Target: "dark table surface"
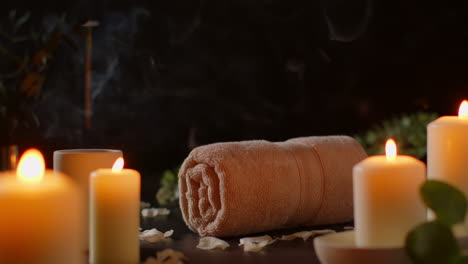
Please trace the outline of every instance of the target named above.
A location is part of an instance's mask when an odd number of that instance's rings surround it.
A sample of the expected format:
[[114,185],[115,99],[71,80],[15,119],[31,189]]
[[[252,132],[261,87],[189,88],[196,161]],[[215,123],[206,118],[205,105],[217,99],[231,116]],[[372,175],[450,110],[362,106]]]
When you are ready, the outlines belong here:
[[278,237],[300,231],[331,229],[338,231],[343,231],[344,226],[351,226],[353,223],[347,223],[329,226],[318,226],[279,230],[248,235],[240,237],[224,238],[231,246],[223,251],[218,249],[208,251],[197,249],[196,247],[200,238],[199,235],[190,231],[183,221],[179,208],[171,209],[170,216],[161,216],[150,218],[142,218],[142,225],[143,230],[155,228],[162,232],[174,229],[174,233],[169,241],[156,243],[150,243],[141,241],[141,260],[143,261],[150,256],[155,256],[155,252],[168,248],[183,252],[189,260],[189,263],[221,263],[225,264],[234,263],[294,263],[320,264],[315,253],[312,238],[305,241],[299,238],[291,241],[279,241],[266,247],[261,252],[244,252],[242,247],[238,246],[240,238],[250,236],[258,236],[267,234],[273,237]]

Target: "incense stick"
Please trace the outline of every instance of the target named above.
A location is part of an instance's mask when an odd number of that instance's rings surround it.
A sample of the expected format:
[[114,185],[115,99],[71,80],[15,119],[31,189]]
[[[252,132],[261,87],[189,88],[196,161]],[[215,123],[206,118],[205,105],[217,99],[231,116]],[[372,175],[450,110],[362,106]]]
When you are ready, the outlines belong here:
[[84,105],[85,111],[85,127],[90,130],[91,126],[92,105],[91,98],[91,89],[92,67],[92,28],[99,25],[99,22],[95,21],[89,21],[82,25],[87,29],[86,44],[86,53],[85,76],[85,107]]
[[91,128],[91,110],[92,112],[91,105],[91,73],[92,67],[91,63],[92,55],[92,28],[88,27],[87,33],[86,50],[86,62],[85,83],[85,120],[86,128],[89,129]]

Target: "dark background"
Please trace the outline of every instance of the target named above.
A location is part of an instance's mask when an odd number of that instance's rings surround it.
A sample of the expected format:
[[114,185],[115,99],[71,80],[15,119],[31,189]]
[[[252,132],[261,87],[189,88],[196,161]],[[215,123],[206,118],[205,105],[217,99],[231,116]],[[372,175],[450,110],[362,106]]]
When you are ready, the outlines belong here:
[[[48,0],[43,1],[3,1],[1,11],[2,17],[12,8],[32,11],[32,21],[37,28],[49,33],[57,25],[62,14],[66,14],[66,23],[60,27],[76,42],[77,50],[62,44],[55,53],[41,96],[33,107],[41,122],[39,127],[24,132],[17,140],[22,148],[36,146],[45,152],[50,168],[53,150],[67,148],[116,148],[124,150],[127,166],[142,171],[144,186],[143,199],[151,200],[156,190],[160,173],[165,169],[178,166],[193,147],[213,142],[254,139],[283,140],[297,136],[339,134],[355,135],[384,119],[404,113],[426,111],[455,115],[462,99],[468,96],[468,1],[344,0],[290,0],[286,1],[272,0],[141,0],[137,1],[85,0],[72,1]],[[85,37],[72,32],[72,26],[90,19],[101,22],[93,33],[92,129],[84,129]]]

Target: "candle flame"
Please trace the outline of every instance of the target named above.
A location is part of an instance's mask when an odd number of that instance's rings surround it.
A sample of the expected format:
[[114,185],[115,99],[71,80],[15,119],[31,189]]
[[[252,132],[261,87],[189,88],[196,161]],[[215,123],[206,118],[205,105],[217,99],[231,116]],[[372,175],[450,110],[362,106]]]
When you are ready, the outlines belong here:
[[459,116],[458,114],[459,118],[461,118],[468,119],[468,101],[466,100],[465,100],[460,104],[459,111]]
[[112,168],[113,173],[114,172],[117,172],[122,170],[124,166],[124,159],[121,157],[119,157],[115,162]]
[[397,155],[397,149],[396,144],[394,140],[390,138],[390,139],[387,140],[385,148],[386,152],[386,156],[387,160],[395,160],[395,159]]
[[40,151],[32,148],[25,151],[21,157],[18,164],[16,172],[17,177],[20,181],[30,183],[37,183],[42,181],[44,175],[45,169],[45,163],[44,158]]

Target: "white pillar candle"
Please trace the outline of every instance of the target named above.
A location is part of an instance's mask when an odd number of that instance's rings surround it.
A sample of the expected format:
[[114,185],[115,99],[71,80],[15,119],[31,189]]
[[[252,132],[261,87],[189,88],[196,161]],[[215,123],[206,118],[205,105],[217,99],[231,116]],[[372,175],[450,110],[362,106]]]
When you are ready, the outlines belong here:
[[136,170],[128,169],[123,169],[123,159],[119,158],[112,169],[99,169],[91,173],[90,188],[90,228],[91,232],[90,247],[90,264],[135,264],[139,263],[139,254],[140,198],[140,175]]
[[20,161],[16,171],[11,171],[0,174],[0,263],[7,264],[27,263],[32,264],[83,264],[87,259],[82,249],[83,239],[83,224],[80,213],[83,206],[83,198],[74,182],[61,173],[50,170],[45,170],[44,160],[41,153],[37,150],[32,149],[25,152]]
[[428,150],[427,156],[428,166],[428,178],[440,180],[453,185],[461,190],[468,198],[468,101],[464,100],[460,106],[458,116],[443,116],[432,122],[427,126],[428,140],[427,144]]
[[367,158],[354,166],[353,173],[354,215],[356,237],[356,246],[361,247],[396,247],[403,246],[406,234],[411,229],[426,219],[426,210],[418,192],[425,179],[425,164],[414,157],[396,154],[396,146],[393,140],[388,140],[386,147],[386,155],[372,156]]
[[68,149],[66,150],[60,150],[54,151],[53,160],[54,158],[53,166],[54,170],[62,172],[69,176],[78,183],[78,185],[85,198],[85,206],[83,209],[82,220],[85,224],[85,232],[84,230],[85,239],[83,245],[83,250],[89,250],[89,183],[90,172],[100,168],[111,168],[117,158],[122,157],[122,151],[110,149]]

